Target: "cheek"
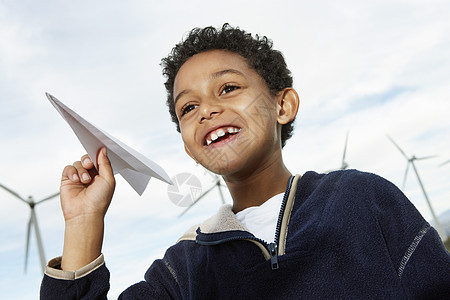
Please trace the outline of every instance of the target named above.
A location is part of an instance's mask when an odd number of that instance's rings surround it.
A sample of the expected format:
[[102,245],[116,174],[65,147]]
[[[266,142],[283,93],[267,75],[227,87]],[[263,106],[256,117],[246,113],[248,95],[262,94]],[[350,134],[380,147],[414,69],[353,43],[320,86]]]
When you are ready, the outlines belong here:
[[186,142],[187,137],[190,135],[188,133],[189,131],[188,125],[187,127],[184,123],[185,122],[180,122],[179,120],[179,124],[180,132],[183,142]]
[[182,130],[182,135],[181,135],[184,145],[184,149],[187,154],[192,158],[197,161],[194,157],[195,157],[195,147],[193,147],[193,138],[189,138],[193,136],[188,134],[184,131],[184,133]]
[[273,97],[265,93],[261,93],[253,98],[249,98],[245,106],[241,108],[244,113],[252,122],[256,124],[256,128],[260,131],[266,131],[270,128],[277,125],[277,117],[278,117],[276,101]]
[[181,137],[184,144],[186,148],[187,148],[191,151],[195,151],[196,147],[198,147],[198,142],[196,138],[195,126],[189,122],[184,122],[180,124]]
[[180,126],[182,141],[183,139],[184,144],[188,144],[193,141],[192,140],[193,133],[189,131],[190,130],[185,127],[182,127]]

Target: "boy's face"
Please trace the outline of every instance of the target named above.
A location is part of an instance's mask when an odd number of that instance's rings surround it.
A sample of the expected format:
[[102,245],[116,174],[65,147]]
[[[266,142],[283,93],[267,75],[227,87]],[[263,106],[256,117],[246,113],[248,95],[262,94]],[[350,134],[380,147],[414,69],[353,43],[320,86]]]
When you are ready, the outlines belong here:
[[281,152],[281,126],[277,121],[279,109],[279,97],[271,95],[265,82],[257,72],[250,68],[244,58],[237,54],[221,50],[213,50],[195,55],[182,65],[176,76],[174,84],[174,97],[176,113],[179,120],[182,138],[189,155],[206,168],[215,173],[223,175],[240,174],[247,176],[273,159],[274,153]]

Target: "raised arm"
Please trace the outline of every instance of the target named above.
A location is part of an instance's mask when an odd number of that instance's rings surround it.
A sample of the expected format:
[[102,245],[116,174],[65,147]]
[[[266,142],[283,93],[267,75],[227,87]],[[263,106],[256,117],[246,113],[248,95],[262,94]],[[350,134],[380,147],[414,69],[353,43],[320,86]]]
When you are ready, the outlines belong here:
[[61,265],[61,269],[67,271],[74,271],[88,264],[100,256],[103,241],[104,223],[104,217],[109,206],[114,192],[115,185],[115,181],[110,163],[107,157],[106,148],[102,148],[99,152],[97,157],[98,165],[98,173],[92,162],[87,155],[86,155],[72,165],[65,167],[62,175],[60,193],[61,191],[61,204],[65,221],[65,226],[64,245]]

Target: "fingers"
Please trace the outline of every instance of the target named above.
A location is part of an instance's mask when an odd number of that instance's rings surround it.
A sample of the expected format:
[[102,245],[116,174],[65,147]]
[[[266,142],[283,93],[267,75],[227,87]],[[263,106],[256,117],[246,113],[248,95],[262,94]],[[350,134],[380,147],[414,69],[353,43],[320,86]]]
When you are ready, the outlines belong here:
[[69,180],[72,182],[76,183],[80,182],[87,185],[96,174],[96,170],[94,168],[94,164],[86,154],[81,159],[81,161],[77,161],[72,164],[74,165],[69,165],[64,168],[63,173],[62,180]]
[[94,166],[94,164],[90,158],[86,153],[85,155],[83,155],[80,161],[81,161],[82,167],[83,167],[88,170],[93,168]]
[[62,181],[69,180],[73,182],[79,182],[80,180],[75,167],[72,166],[74,165],[67,165],[64,169],[62,175]]
[[74,183],[80,182],[84,184],[89,184],[94,177],[98,174],[106,179],[110,182],[114,182],[114,177],[112,168],[109,160],[107,156],[107,151],[104,146],[98,153],[97,159],[99,172],[94,168],[94,164],[87,154],[81,157],[81,160],[73,163],[73,165],[69,165],[64,168],[63,173],[62,180],[69,180]]
[[99,175],[105,178],[114,180],[113,177],[114,179],[113,171],[108,157],[107,156],[107,150],[104,146],[103,148],[101,148],[98,154],[98,158],[97,159],[98,163]]

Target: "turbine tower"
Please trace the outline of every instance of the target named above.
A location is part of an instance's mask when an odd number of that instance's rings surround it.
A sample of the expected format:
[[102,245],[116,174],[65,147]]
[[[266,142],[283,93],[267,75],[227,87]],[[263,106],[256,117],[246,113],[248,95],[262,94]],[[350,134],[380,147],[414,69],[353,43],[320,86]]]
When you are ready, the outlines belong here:
[[202,194],[190,205],[177,217],[181,217],[182,216],[191,208],[205,196],[215,188],[217,187],[219,192],[222,203],[223,204],[225,204],[225,199],[223,194],[222,189],[223,184],[221,183],[221,179],[219,175],[214,174],[215,180],[214,184],[206,191]]
[[327,173],[338,170],[343,170],[347,169],[349,165],[346,161],[346,153],[348,141],[349,132],[347,130],[345,142],[343,155],[341,163],[341,166],[339,168],[333,169],[324,172]]
[[447,239],[447,236],[440,223],[435,213],[427,194],[416,167],[414,162],[417,160],[423,160],[435,157],[437,155],[422,157],[419,158],[414,155],[409,158],[405,153],[389,135],[387,135],[388,138],[407,160],[407,165],[404,176],[403,181],[403,189],[404,189],[409,168],[410,164],[412,166],[424,195],[432,215],[435,225],[437,232],[444,243]]
[[343,170],[347,169],[349,165],[348,164],[345,160],[346,156],[346,152],[348,141],[349,132],[347,130],[345,144],[344,149],[341,165],[340,169]]
[[36,214],[34,209],[36,205],[40,204],[55,197],[59,195],[59,192],[51,195],[45,198],[35,202],[32,196],[29,196],[26,200],[18,194],[7,187],[1,184],[0,183],[0,187],[2,188],[17,198],[25,203],[29,206],[31,211],[30,216],[27,227],[26,246],[24,271],[26,272],[28,260],[29,244],[31,231],[31,227],[34,226],[34,229],[39,253],[42,272],[44,272],[46,265],[46,261],[39,228],[38,225]]

